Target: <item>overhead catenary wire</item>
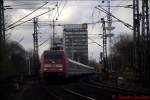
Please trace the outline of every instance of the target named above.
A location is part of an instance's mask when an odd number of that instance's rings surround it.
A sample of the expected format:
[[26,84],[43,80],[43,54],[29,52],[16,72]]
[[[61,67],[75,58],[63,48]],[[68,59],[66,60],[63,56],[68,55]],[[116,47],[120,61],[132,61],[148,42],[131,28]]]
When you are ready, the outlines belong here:
[[13,23],[9,25],[8,25],[7,29],[8,28],[16,24],[20,21],[24,19],[32,14],[47,4],[49,2],[44,3],[42,6],[41,6],[31,12],[25,16]]
[[[98,7],[95,7],[97,9],[103,12],[103,13],[109,14],[111,16],[116,19],[120,22],[125,25],[126,27],[130,29],[133,30],[133,26],[119,19],[120,19],[114,16],[112,13],[110,13],[99,5]],[[98,8],[99,7],[99,8]]]
[[103,46],[93,40],[94,39],[88,38],[89,39],[93,42],[97,44],[98,46],[103,47]]
[[57,12],[59,13],[57,17],[55,18],[58,19],[58,18],[61,14],[63,10],[67,4],[67,0],[65,2],[65,3],[62,8],[60,12],[61,13]]
[[[58,1],[56,5],[56,9],[58,10],[56,12],[55,15],[53,16],[53,21],[55,18],[59,10],[59,7],[57,7],[61,5],[61,1],[60,4],[58,5]],[[62,1],[62,0],[61,0]]]
[[48,38],[40,44],[39,43],[39,48],[41,46],[50,40],[50,37]]
[[[39,43],[39,47],[43,45],[50,40],[50,37],[48,38],[40,44]],[[93,42],[91,43],[95,43],[100,46],[103,47],[103,46],[93,40],[94,39],[88,38],[89,39]]]
[[[50,20],[51,21],[50,15],[51,17],[54,13],[54,10],[51,14],[49,13],[48,12],[48,17]],[[55,5],[55,10],[56,8],[58,12],[58,0],[57,3]],[[56,12],[52,19],[53,20],[54,20],[54,16],[55,17],[57,13]],[[48,9],[50,9],[49,6]]]
[[[32,10],[37,8],[34,7],[15,7],[11,8],[6,8],[4,9],[13,10],[15,9],[20,10],[24,9],[28,10],[26,9]],[[48,7],[44,7],[39,10],[44,10],[50,8]]]
[[22,42],[24,39],[24,35],[19,41],[18,39],[18,43]]
[[[96,23],[100,24],[101,23],[101,19],[97,21]],[[100,18],[100,11],[98,12],[99,14],[98,14],[98,18]],[[107,15],[105,17],[102,17],[102,18],[106,18],[107,17]],[[108,7],[108,6],[103,6],[103,7]],[[118,22],[118,21],[113,21],[113,22]],[[105,22],[108,22],[108,21],[105,21]],[[101,2],[102,0],[100,0]],[[103,1],[104,1],[104,0]],[[107,0],[106,0],[107,1]],[[112,1],[112,0],[111,1]],[[123,2],[123,1],[122,1]],[[117,9],[118,10],[118,9]],[[106,11],[107,11],[107,10]],[[116,11],[116,10],[115,10]]]
[[[30,2],[37,1],[35,2],[40,1],[56,1],[56,0],[13,0],[14,1],[21,1]],[[87,1],[99,1],[97,0],[68,0],[71,1],[84,1],[82,2]],[[131,0],[110,0],[113,1],[133,1]],[[106,0],[98,0],[101,1],[108,1]],[[8,1],[13,1],[11,0],[5,0]],[[61,1],[61,0],[57,0],[58,1]],[[62,1],[65,1],[63,0],[62,0]]]
[[36,18],[41,16],[55,9],[55,8],[52,9],[47,11],[43,13],[32,18],[28,20],[24,21],[23,22],[11,27],[10,27],[4,30],[7,31],[21,25],[29,21],[33,20],[33,18]]
[[46,1],[45,2],[33,3],[26,3],[22,2],[24,3],[14,4],[10,4],[3,6],[6,7],[15,7],[13,6],[18,7],[19,7],[22,6],[20,7],[25,6],[30,6],[34,5],[32,6],[39,5],[43,4],[47,2],[49,3],[47,4],[56,4],[56,2],[51,2],[53,3]]
[[[57,11],[59,17],[59,6],[57,6]],[[62,2],[62,0],[60,2],[60,6]]]
[[[6,6],[4,6],[4,9],[6,10],[7,9],[9,10],[10,9],[10,10],[14,10],[14,9],[30,9],[30,10],[36,9],[38,5],[38,6],[46,2],[41,2],[41,3],[32,3],[32,4],[27,4],[25,3],[25,4],[17,4],[17,5],[6,5]],[[55,4],[56,5],[56,2],[52,2],[51,4],[49,1],[47,5],[54,5]],[[43,7],[39,9],[48,9],[49,7]],[[32,5],[34,5],[32,6]],[[35,6],[36,5],[36,6]],[[34,6],[34,7],[33,6]]]
[[42,4],[46,2],[42,2],[40,3],[31,3],[33,4],[30,3],[26,4],[28,3],[24,3],[20,4],[22,3],[18,4],[10,4],[3,7],[6,7],[17,6],[30,5],[36,5],[34,4],[38,5],[36,4]]
[[128,5],[124,6],[119,5],[117,6],[101,6],[104,7],[110,7],[119,8],[123,7],[124,8],[132,8],[132,5]]

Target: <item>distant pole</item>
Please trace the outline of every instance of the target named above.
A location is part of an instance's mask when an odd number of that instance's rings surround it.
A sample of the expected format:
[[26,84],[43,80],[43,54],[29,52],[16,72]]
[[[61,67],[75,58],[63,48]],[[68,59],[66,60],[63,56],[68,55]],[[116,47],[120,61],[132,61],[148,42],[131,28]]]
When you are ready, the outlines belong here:
[[30,55],[28,55],[29,62],[28,60],[29,68],[28,66],[29,70],[28,68],[28,74],[31,75],[31,64],[30,59]]
[[53,19],[53,33],[52,44],[52,48],[54,46],[54,42],[55,34],[55,21]]
[[106,33],[105,22],[104,18],[101,19],[103,30],[103,59],[104,69],[106,72],[107,74],[108,70],[108,64],[107,51],[107,38]]
[[5,30],[3,29],[5,29],[4,16],[4,4],[3,0],[0,0],[0,42],[4,42],[5,40]]
[[35,74],[38,74],[39,68],[39,62],[38,49],[38,18],[34,18],[33,22],[34,24],[34,31],[33,35],[34,45],[34,53],[33,57],[34,55],[33,60],[33,64],[35,72]]
[[142,50],[141,48],[142,54],[142,65],[141,67],[143,68],[140,68],[142,72],[142,79],[145,79],[142,81],[146,82],[145,81],[147,82],[150,81],[150,77],[149,75],[150,71],[149,67],[150,67],[149,63],[150,55],[150,38],[149,23],[149,11],[148,13],[149,9],[148,4],[148,0],[142,0]]
[[133,33],[133,39],[134,43],[133,56],[133,62],[132,63],[135,69],[135,74],[137,79],[138,78],[139,81],[140,77],[140,71],[141,67],[140,69],[141,65],[141,58],[140,43],[140,21],[139,6],[139,0],[133,0],[133,30],[134,28]]
[[2,40],[2,22],[1,24],[2,16],[2,0],[0,2],[0,43]]
[[[107,14],[107,20],[108,24],[107,22],[108,27],[107,30],[108,30],[108,34],[111,34],[112,29],[113,31],[112,24],[112,18],[110,14],[111,12],[110,4],[111,0],[107,0],[107,2],[108,10],[109,14]],[[112,58],[111,53],[112,39],[110,35],[109,40],[109,51],[108,49],[110,56],[110,60],[108,60],[108,65],[109,67],[108,69],[111,73],[112,68],[112,64],[111,59]]]

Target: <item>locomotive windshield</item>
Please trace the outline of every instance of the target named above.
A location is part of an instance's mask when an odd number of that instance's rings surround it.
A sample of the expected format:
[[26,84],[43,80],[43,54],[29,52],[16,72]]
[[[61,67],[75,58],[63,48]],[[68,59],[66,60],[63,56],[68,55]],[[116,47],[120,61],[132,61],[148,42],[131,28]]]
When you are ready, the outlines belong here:
[[63,55],[54,54],[52,55],[46,55],[46,59],[51,60],[63,60],[64,59]]

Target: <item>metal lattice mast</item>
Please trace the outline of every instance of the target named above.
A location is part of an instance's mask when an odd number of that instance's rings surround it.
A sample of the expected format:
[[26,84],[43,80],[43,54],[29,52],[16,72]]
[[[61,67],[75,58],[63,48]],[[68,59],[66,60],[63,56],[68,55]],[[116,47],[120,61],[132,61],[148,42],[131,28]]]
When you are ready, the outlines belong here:
[[145,77],[142,79],[147,80],[149,77],[148,78],[149,74],[148,76],[149,70],[148,71],[149,67],[148,69],[149,65],[150,53],[149,49],[150,51],[150,40],[149,25],[149,15],[148,10],[149,12],[148,8],[149,10],[148,5],[148,0],[142,0],[142,51],[141,49],[142,53],[142,69],[141,67],[143,77]]
[[[108,33],[107,37],[109,34],[109,52],[110,56],[109,54],[110,59],[112,58],[111,53],[112,40],[111,35],[111,31],[115,28],[113,27],[112,26],[112,18],[110,14],[111,14],[111,10],[110,5],[111,0],[107,0],[107,7],[108,5],[107,12],[108,10],[107,19],[107,23],[108,21],[107,26],[109,27],[106,28],[108,32],[107,35]],[[112,65],[111,61],[112,60],[108,60],[109,67],[109,71],[113,70],[112,69]]]
[[3,0],[0,0],[0,41],[4,41],[5,39],[5,31],[4,28],[5,30],[4,17],[4,4]]
[[35,17],[33,22],[34,24],[34,31],[33,36],[34,42],[33,40],[34,44],[34,50],[33,59],[33,63],[35,74],[39,73],[38,72],[39,62],[38,49],[38,19],[36,18]]
[[133,30],[134,28],[133,33],[134,46],[133,55],[133,65],[135,68],[136,73],[136,77],[139,78],[140,74],[140,70],[139,70],[141,63],[140,57],[141,59],[140,54],[141,56],[140,49],[140,21],[139,6],[139,0],[133,0]]
[[2,39],[2,22],[1,24],[2,16],[2,0],[0,2],[0,42]]
[[110,0],[107,1],[108,11],[107,17],[108,25],[108,29],[109,27],[108,32],[109,35],[110,33],[112,29],[111,30],[112,24],[112,18],[110,14],[111,13],[110,10]]
[[103,31],[103,58],[104,64],[104,68],[107,73],[108,69],[108,65],[107,52],[107,41],[106,30],[105,26],[106,28],[105,23],[105,22],[104,18],[101,19]]

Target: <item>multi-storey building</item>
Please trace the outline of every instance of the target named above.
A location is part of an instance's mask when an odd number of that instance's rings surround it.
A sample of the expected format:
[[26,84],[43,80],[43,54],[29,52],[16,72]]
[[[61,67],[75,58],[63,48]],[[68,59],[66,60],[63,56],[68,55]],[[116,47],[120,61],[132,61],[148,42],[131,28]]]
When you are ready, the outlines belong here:
[[64,27],[63,34],[64,44],[64,48],[68,56],[68,57],[72,59],[80,62],[86,64],[88,63],[88,37],[87,24],[66,24]]

